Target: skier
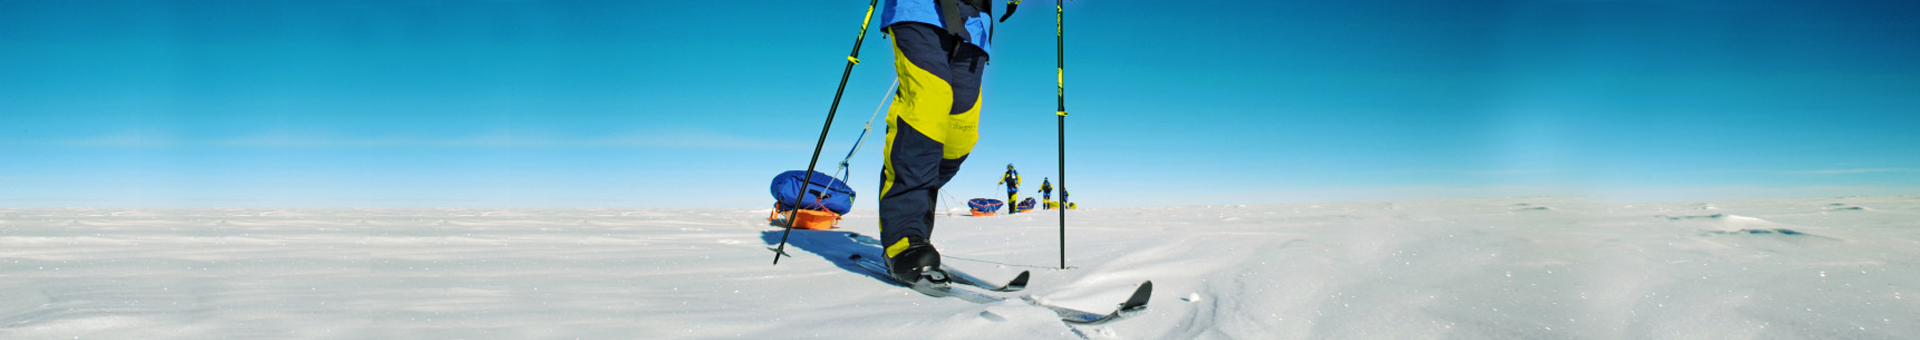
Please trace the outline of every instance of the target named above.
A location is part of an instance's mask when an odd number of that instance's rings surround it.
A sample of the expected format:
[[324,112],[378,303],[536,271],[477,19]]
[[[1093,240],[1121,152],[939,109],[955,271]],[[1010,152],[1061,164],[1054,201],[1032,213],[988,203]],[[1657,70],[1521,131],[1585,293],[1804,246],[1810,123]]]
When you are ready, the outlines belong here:
[[1002,180],[998,184],[1004,184],[1007,189],[1009,214],[1014,214],[1018,212],[1018,208],[1015,205],[1017,201],[1017,194],[1020,178],[1012,163],[1007,165],[1007,171],[1003,176]]
[[1043,177],[1043,181],[1038,192],[1042,194],[1043,209],[1050,209],[1052,204],[1050,197],[1052,191],[1052,187],[1048,178]]
[[881,12],[881,27],[893,38],[894,64],[900,84],[888,113],[879,204],[879,227],[889,272],[898,282],[913,283],[923,279],[935,283],[945,283],[948,275],[940,269],[940,255],[929,242],[938,192],[957,172],[978,139],[982,75],[989,59],[992,21],[990,3],[985,0],[887,0]]

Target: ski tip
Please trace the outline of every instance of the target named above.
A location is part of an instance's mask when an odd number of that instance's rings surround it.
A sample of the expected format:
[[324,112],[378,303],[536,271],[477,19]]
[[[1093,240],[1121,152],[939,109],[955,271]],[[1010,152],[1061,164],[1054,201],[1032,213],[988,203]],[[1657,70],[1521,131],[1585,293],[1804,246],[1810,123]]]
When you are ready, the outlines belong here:
[[1152,281],[1144,281],[1126,301],[1120,304],[1120,310],[1125,311],[1144,309],[1150,299],[1152,291]]
[[1007,284],[1007,288],[1011,290],[1021,290],[1025,288],[1030,278],[1030,273],[1027,271],[1022,271],[1011,281]]

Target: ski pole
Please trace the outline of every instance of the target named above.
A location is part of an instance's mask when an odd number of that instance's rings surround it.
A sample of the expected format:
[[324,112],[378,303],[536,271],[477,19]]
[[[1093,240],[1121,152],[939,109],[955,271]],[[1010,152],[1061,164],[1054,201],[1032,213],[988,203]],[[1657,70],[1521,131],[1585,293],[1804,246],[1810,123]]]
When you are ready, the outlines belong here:
[[[1063,178],[1059,185],[1060,189],[1065,192],[1067,185],[1065,166],[1065,119],[1068,115],[1065,104],[1064,95],[1064,56],[1063,19],[1064,13],[1063,6],[1064,0],[1056,0],[1057,78],[1057,93],[1058,105],[1057,109],[1058,135],[1058,161],[1059,177]],[[1063,193],[1063,200],[1059,215],[1060,269],[1066,269],[1065,246],[1066,212]]]
[[777,265],[780,257],[785,256],[784,247],[796,221],[801,199],[812,185],[811,178],[832,123],[847,82],[853,69],[859,62],[857,57],[876,5],[879,0],[870,0],[869,8],[864,19],[852,50],[847,58],[847,62],[831,105],[825,122],[821,131],[806,172],[803,177],[801,194],[796,196],[789,205],[795,209],[787,217],[786,229],[783,233],[779,246],[774,250],[776,254],[772,265]]

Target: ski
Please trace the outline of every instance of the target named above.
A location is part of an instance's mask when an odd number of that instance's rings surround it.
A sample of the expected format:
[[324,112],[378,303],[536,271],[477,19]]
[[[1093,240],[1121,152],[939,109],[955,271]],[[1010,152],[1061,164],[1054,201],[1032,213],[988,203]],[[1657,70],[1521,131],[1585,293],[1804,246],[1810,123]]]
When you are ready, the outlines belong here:
[[[966,273],[943,263],[940,268],[947,273],[951,282],[976,287],[995,292],[1016,292],[1024,289],[1030,277],[1030,273],[1026,271],[1019,272],[1015,278],[1004,284],[996,285],[988,281]],[[859,254],[851,254],[848,259],[857,262],[874,262],[863,260],[866,258]],[[870,263],[879,267],[876,273],[886,273],[884,266],[877,263]],[[876,268],[868,268],[871,270]]]
[[978,287],[989,291],[1000,292],[1014,292],[1023,290],[1025,288],[1030,276],[1030,272],[1022,270],[1014,279],[1003,285],[993,285],[984,280],[943,264],[940,268],[949,274],[949,279],[954,282],[970,286]]
[[968,289],[957,289],[950,285],[943,283],[935,283],[923,279],[909,285],[913,290],[929,296],[938,297],[951,297],[974,303],[983,304],[997,303],[1005,300],[1008,298],[994,296]]
[[[1133,293],[1113,311],[1106,313],[1097,313],[1050,304],[1031,295],[1020,296],[1021,300],[1031,305],[1046,308],[1056,313],[1062,322],[1071,324],[1094,325],[1109,323],[1126,318],[1146,309],[1152,290],[1152,281],[1145,281],[1135,289]],[[949,297],[980,304],[988,304],[1001,302],[1008,299],[972,289],[958,287],[944,282],[933,282],[924,279],[911,283],[902,283],[911,289],[928,296],[944,298]],[[878,277],[891,277],[884,265],[854,253],[849,259]],[[1023,289],[1029,276],[1028,272],[1023,272],[1012,282],[999,288],[1020,287],[1014,290]],[[979,278],[960,279],[960,275],[949,275],[950,282],[959,282],[967,280],[979,282]],[[985,290],[991,290],[995,287],[963,283],[962,286],[971,286]],[[950,269],[943,265],[943,270]]]
[[[952,297],[971,302],[984,304],[1003,301],[1007,298],[989,295],[975,291],[963,289],[954,289],[949,283],[935,283],[923,279],[916,282],[908,283],[901,283],[896,280],[892,282],[900,283],[916,291],[929,296],[938,297]],[[856,263],[861,267],[880,277],[892,277],[885,265],[857,254],[851,254],[848,259]],[[1017,280],[1023,288],[1027,276],[1024,272]],[[949,276],[950,282],[957,282],[953,277]]]
[[1051,309],[1059,316],[1063,322],[1076,324],[1097,325],[1120,320],[1144,310],[1151,295],[1152,285],[1151,281],[1145,281],[1137,288],[1127,300],[1120,304],[1117,309],[1106,314],[1099,314],[1048,304],[1031,295],[1023,296],[1023,300],[1031,304]]

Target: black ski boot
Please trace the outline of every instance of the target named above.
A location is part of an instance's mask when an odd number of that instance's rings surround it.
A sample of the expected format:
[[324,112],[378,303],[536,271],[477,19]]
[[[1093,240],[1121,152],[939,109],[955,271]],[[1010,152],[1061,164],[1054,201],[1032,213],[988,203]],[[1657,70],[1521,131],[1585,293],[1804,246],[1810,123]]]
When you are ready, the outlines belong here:
[[946,273],[940,269],[940,256],[933,246],[926,244],[914,244],[895,256],[888,259],[889,270],[894,279],[904,284],[913,285],[924,279],[929,283],[937,285],[945,285],[949,280]]

